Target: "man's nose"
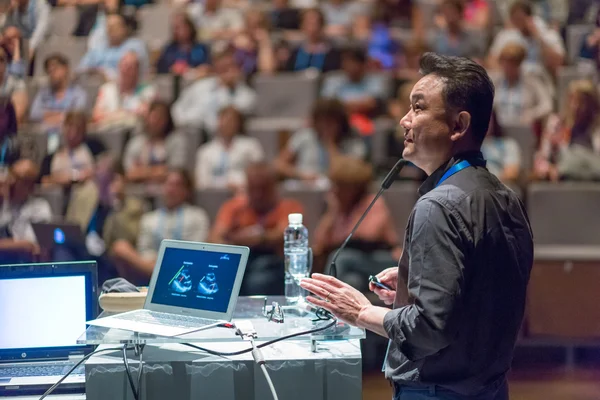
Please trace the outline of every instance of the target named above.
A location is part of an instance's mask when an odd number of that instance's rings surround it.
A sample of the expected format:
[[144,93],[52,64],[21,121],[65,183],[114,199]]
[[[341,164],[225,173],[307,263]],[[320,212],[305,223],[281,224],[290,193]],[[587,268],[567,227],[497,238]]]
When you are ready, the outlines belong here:
[[406,130],[408,130],[410,129],[412,120],[411,111],[409,110],[407,114],[400,120],[400,126]]

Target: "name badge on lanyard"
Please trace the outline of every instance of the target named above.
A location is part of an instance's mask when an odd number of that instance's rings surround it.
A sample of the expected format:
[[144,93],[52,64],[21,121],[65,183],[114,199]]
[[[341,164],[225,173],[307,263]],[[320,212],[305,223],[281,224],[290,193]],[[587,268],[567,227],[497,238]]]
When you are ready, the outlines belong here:
[[[166,212],[164,208],[159,210],[159,214],[158,223],[155,231],[154,232],[155,245],[155,249],[158,249],[163,239],[183,240],[183,207],[179,207],[177,214],[177,218],[175,227],[170,238],[168,237],[168,233],[166,229]],[[164,236],[161,229],[164,229]]]

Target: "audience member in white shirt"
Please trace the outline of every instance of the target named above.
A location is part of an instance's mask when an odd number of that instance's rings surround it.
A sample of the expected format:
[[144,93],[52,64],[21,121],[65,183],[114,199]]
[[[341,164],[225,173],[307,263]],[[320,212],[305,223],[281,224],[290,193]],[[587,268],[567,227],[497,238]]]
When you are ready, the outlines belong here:
[[199,35],[198,40],[205,41],[217,41],[215,42],[230,40],[240,31],[244,28],[244,20],[243,16],[238,9],[222,7],[221,0],[206,0],[202,2],[192,2],[188,7],[188,13],[192,18],[198,29]]
[[250,113],[254,108],[256,100],[256,93],[244,81],[241,69],[231,51],[225,51],[213,57],[213,65],[216,76],[201,80],[186,88],[172,108],[173,117],[177,126],[187,126],[202,127],[211,135],[215,132],[217,125],[218,113],[224,107],[232,105],[245,115]]
[[33,197],[33,192],[39,173],[39,169],[33,161],[23,159],[18,161],[12,166],[9,180],[0,186],[0,199],[2,203],[0,211],[0,259],[3,263],[20,262],[30,262],[39,252],[36,237],[31,225],[33,223],[49,222],[52,217],[51,207],[45,199]]
[[126,177],[130,182],[163,182],[166,177],[169,168],[186,168],[188,150],[185,136],[181,133],[174,132],[174,127],[169,106],[165,101],[155,101],[150,105],[148,114],[145,119],[145,126],[144,133],[135,136],[127,143],[123,160]]
[[525,67],[535,69],[543,66],[551,74],[556,75],[558,68],[564,64],[565,60],[565,47],[562,39],[559,33],[553,29],[549,28],[545,22],[539,17],[533,15],[532,5],[525,1],[518,0],[514,2],[510,9],[510,20],[513,27],[504,29],[497,34],[490,50],[488,60],[488,64],[490,68],[494,68],[498,66],[499,57],[502,50],[508,43],[515,42],[524,46],[527,50],[527,58],[525,62]]
[[172,170],[168,174],[163,185],[162,207],[143,215],[140,225],[140,230],[136,250],[128,241],[117,241],[111,248],[116,261],[116,267],[119,275],[135,283],[148,283],[155,265],[158,251],[161,241],[167,239],[202,242],[207,240],[209,228],[209,219],[207,214],[203,209],[189,204],[194,195],[193,182],[186,170]]
[[219,114],[218,127],[215,138],[200,147],[196,157],[196,187],[201,188],[229,188],[236,190],[245,185],[245,168],[253,162],[263,161],[264,153],[262,147],[257,139],[243,135],[243,116],[235,107],[230,106],[221,110]]

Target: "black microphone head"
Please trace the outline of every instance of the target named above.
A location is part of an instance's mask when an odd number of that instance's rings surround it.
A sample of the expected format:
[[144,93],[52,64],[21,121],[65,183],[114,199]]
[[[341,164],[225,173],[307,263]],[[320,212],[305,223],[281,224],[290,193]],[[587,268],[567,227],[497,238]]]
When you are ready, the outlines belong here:
[[382,189],[388,189],[392,184],[398,174],[409,162],[401,157],[389,172],[383,180],[381,185]]

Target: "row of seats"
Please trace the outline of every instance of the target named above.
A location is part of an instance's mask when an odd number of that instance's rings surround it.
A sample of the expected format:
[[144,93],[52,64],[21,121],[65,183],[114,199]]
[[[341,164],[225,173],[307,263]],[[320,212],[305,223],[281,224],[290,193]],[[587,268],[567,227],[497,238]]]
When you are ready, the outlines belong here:
[[[578,247],[585,251],[584,247],[600,246],[600,215],[596,208],[600,201],[600,183],[582,183],[566,182],[549,184],[543,183],[534,183],[528,186],[526,194],[526,202],[536,245],[541,246],[562,246],[571,252]],[[391,212],[396,227],[399,233],[403,232],[412,209],[418,197],[417,190],[419,184],[412,182],[397,182],[382,195]],[[281,187],[281,196],[295,199],[302,203],[306,211],[305,223],[310,231],[314,231],[322,214],[326,211],[325,191],[317,189]],[[233,195],[229,190],[200,190],[196,195],[196,203],[207,211],[213,223],[221,204]],[[61,215],[64,205],[64,197],[62,191],[56,188],[40,188],[37,194],[48,199],[55,213]],[[145,186],[128,186],[128,194],[153,198],[155,207],[160,204],[157,195],[148,195]],[[573,253],[570,257],[577,257]]]

